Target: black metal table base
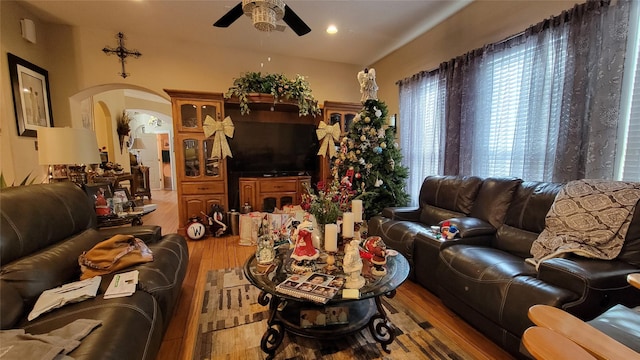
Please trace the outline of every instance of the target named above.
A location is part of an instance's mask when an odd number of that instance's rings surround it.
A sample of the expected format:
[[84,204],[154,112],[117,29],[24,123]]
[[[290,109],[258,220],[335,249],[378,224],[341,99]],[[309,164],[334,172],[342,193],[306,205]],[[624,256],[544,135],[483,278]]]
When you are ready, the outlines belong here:
[[[387,346],[395,340],[395,328],[388,318],[382,304],[380,296],[370,299],[365,299],[358,301],[339,303],[340,306],[351,306],[349,316],[353,317],[348,324],[332,325],[315,328],[304,328],[299,325],[299,312],[300,308],[315,307],[322,308],[323,305],[285,300],[262,291],[258,298],[258,303],[264,306],[269,304],[269,312],[268,327],[261,340],[261,348],[267,355],[268,360],[273,359],[277,350],[282,343],[286,332],[301,336],[318,339],[339,338],[357,332],[367,326],[373,338],[380,343],[384,352],[391,353]],[[389,298],[394,297],[396,292],[394,290],[383,294]]]

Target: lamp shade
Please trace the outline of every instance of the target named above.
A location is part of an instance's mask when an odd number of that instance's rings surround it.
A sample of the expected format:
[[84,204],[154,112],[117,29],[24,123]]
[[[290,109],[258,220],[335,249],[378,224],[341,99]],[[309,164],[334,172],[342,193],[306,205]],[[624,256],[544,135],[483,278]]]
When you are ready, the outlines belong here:
[[142,149],[146,149],[146,148],[141,138],[135,138],[131,146],[131,149],[138,150]]
[[46,165],[59,164],[63,165],[76,164],[96,164],[101,162],[99,154],[96,135],[93,131],[86,129],[51,127],[52,128],[40,127],[37,131],[39,160],[40,165]]

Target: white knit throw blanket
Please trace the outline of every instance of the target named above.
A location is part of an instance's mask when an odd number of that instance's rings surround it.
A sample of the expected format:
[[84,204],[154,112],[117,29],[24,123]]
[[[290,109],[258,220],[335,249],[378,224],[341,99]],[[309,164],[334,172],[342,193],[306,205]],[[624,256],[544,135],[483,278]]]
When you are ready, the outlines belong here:
[[526,260],[531,263],[538,266],[541,261],[571,253],[586,257],[609,260],[617,257],[621,250],[637,203],[640,196],[640,183],[603,180],[586,179],[568,182],[557,195],[546,217],[545,229],[532,244],[531,250],[532,258]]

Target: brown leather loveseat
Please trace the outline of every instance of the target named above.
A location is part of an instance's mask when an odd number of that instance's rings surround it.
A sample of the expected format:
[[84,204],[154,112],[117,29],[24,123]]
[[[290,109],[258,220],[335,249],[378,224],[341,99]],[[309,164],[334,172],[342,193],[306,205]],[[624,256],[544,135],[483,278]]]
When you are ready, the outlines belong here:
[[[627,273],[640,272],[640,211],[635,211],[621,254],[614,260],[589,259],[573,255],[566,258],[555,258],[543,261],[538,270],[526,261],[533,242],[545,227],[545,217],[563,183],[527,182],[512,178],[487,178],[447,176],[429,176],[424,181],[420,192],[418,208],[388,208],[369,221],[369,234],[381,236],[387,245],[409,257],[412,268],[412,279],[440,297],[444,304],[509,352],[520,357],[520,340],[524,331],[532,324],[527,315],[528,308],[535,304],[545,304],[561,308],[585,320],[589,320],[618,303],[631,307],[640,305],[640,293],[626,282]],[[449,220],[460,229],[459,238],[444,241],[435,237],[429,230],[430,225],[437,225],[444,220]]]
[[[156,357],[179,295],[188,264],[188,251],[185,239],[177,234],[162,235],[159,226],[127,227],[97,230],[95,211],[87,195],[72,182],[54,184],[34,185],[3,189],[0,193],[0,329],[24,329],[27,334],[45,334],[79,319],[101,320],[102,324],[82,339],[80,345],[68,355],[75,359],[145,359],[152,360]],[[155,257],[153,261],[124,270],[139,269],[139,281],[136,292],[131,296],[104,300],[103,295],[114,275],[103,275],[97,297],[63,306],[29,321],[27,316],[42,292],[79,279],[80,273],[78,258],[80,254],[117,233],[134,235],[146,242]]]

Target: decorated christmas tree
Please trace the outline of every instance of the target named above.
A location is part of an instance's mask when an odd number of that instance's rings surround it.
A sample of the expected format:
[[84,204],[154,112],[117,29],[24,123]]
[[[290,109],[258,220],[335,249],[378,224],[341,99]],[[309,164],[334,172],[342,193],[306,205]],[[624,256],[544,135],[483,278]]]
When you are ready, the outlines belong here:
[[358,74],[358,79],[361,85],[363,108],[355,117],[347,135],[340,140],[340,150],[333,160],[331,169],[333,176],[343,182],[348,180],[355,193],[352,198],[362,199],[366,220],[379,213],[386,207],[399,206],[406,206],[409,197],[405,190],[406,180],[408,176],[408,169],[401,165],[402,156],[395,139],[395,127],[387,126],[388,122],[387,106],[384,102],[377,99],[377,88],[374,69],[366,69]]

